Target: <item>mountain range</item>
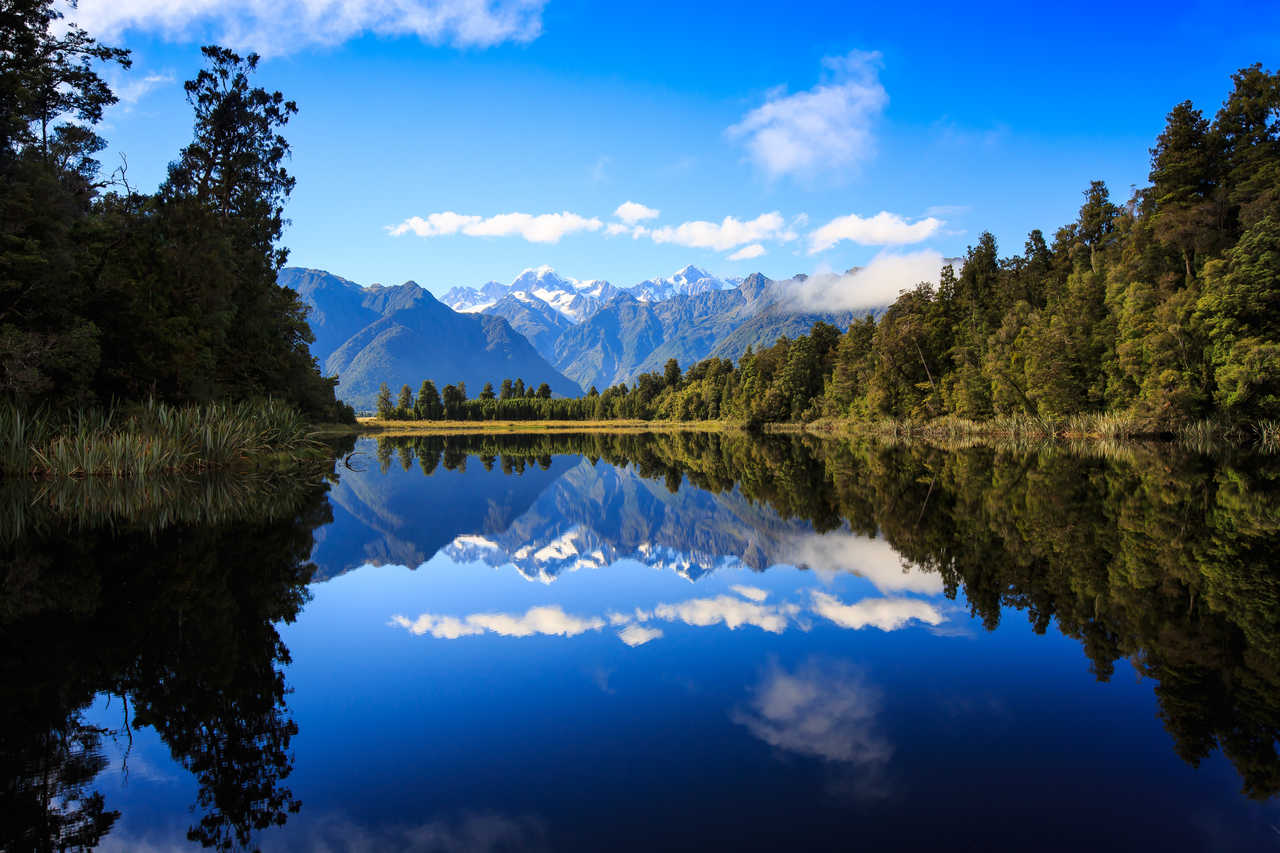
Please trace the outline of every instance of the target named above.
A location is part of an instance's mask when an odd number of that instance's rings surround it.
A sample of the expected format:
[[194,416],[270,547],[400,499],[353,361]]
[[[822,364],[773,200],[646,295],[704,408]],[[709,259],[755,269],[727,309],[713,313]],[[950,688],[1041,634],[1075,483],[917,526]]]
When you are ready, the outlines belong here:
[[310,309],[309,320],[316,339],[311,349],[326,373],[340,376],[339,395],[360,410],[372,408],[379,384],[385,381],[393,390],[406,383],[416,390],[424,378],[439,385],[464,381],[473,395],[484,383],[519,378],[535,386],[546,381],[556,395],[575,396],[593,386],[601,389],[632,380],[640,373],[658,370],[672,357],[685,367],[713,355],[736,361],[749,347],[769,346],[781,336],[796,337],[820,320],[844,328],[855,318],[852,312],[816,313],[803,309],[797,295],[808,279],[802,275],[777,282],[757,273],[742,279],[722,279],[691,265],[672,274],[621,288],[601,279],[579,280],[562,276],[547,266],[525,270],[508,284],[491,281],[477,287],[453,287],[439,299],[415,283],[365,287],[322,270],[284,268],[279,282],[296,290]]
[[[487,467],[481,457],[459,455],[448,468],[401,443],[384,468],[375,467],[376,445],[366,438],[357,444],[355,471],[345,472],[330,491],[334,521],[318,531],[311,559],[318,566],[313,581],[328,580],[365,564],[419,567],[440,553],[458,563],[482,563],[498,568],[510,566],[530,581],[549,584],[572,572],[604,568],[625,559],[695,581],[726,567],[747,567],[761,573],[779,564],[813,569],[824,573],[853,572],[868,578],[881,592],[939,593],[943,584],[938,576],[911,567],[882,539],[856,534],[846,526],[820,535],[805,521],[784,517],[768,504],[749,500],[736,489],[713,494],[683,481],[677,486],[663,479],[643,477],[634,466],[621,466],[570,455],[556,455],[515,475]],[[427,470],[440,488],[423,489],[423,477]]]
[[795,292],[807,279],[803,275],[775,282],[757,273],[742,279],[721,279],[691,265],[668,277],[651,279],[622,288],[601,280],[581,281],[561,276],[547,266],[525,271],[508,286],[492,281],[478,288],[454,287],[441,300],[457,310],[501,316],[529,340],[548,363],[585,389],[632,381],[637,374],[660,369],[669,357],[686,366],[713,355],[737,360],[748,348],[771,345],[779,337],[806,333],[818,319],[846,328],[854,316],[850,312],[814,313],[796,308]]
[[457,313],[413,281],[396,286],[362,286],[328,272],[298,268],[284,268],[278,282],[297,291],[310,310],[308,317],[315,339],[310,349],[327,375],[339,375],[338,396],[358,409],[372,409],[380,383],[385,382],[394,390],[407,383],[415,392],[423,380],[430,379],[439,387],[465,381],[472,396],[488,381],[497,385],[504,378],[520,378],[535,387],[545,381],[556,395],[576,396],[581,390],[542,358],[528,340],[499,315]]

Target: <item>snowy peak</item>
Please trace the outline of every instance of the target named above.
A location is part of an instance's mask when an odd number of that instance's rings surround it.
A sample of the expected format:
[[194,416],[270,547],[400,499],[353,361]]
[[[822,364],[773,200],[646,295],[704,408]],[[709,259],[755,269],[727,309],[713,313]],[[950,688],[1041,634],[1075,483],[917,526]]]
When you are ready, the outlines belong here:
[[552,267],[544,265],[523,270],[509,285],[491,281],[479,287],[453,287],[440,299],[455,310],[464,313],[489,311],[510,295],[528,304],[531,299],[539,300],[572,323],[581,323],[596,312],[606,302],[624,293],[642,302],[660,302],[680,296],[689,296],[735,288],[742,282],[741,278],[722,279],[690,264],[669,276],[647,280],[621,289],[602,279],[579,280],[560,275]]
[[663,301],[681,295],[692,295],[730,289],[737,285],[737,280],[727,280],[716,277],[692,265],[688,265],[669,277],[646,280],[626,290],[641,301],[652,302]]
[[534,299],[539,300],[573,323],[580,323],[597,310],[603,302],[619,292],[609,282],[601,280],[580,281],[559,275],[552,267],[546,265],[523,270],[509,285],[491,281],[477,288],[459,286],[449,290],[441,300],[458,312],[481,312],[489,310],[505,297],[512,296],[527,304]]
[[440,301],[461,313],[471,313],[480,312],[492,306],[508,292],[507,286],[495,281],[490,281],[477,288],[461,287],[454,287],[440,297]]

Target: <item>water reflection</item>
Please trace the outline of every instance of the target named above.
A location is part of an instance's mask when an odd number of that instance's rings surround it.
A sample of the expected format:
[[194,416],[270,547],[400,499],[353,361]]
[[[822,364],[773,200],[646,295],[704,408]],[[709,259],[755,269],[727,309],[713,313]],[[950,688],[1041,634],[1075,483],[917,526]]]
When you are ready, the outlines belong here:
[[[1024,611],[1037,634],[1056,621],[1061,632],[1080,641],[1097,678],[1108,680],[1123,657],[1156,682],[1161,716],[1180,756],[1194,765],[1220,747],[1240,771],[1247,796],[1264,799],[1280,791],[1280,759],[1274,747],[1280,727],[1280,578],[1273,569],[1280,533],[1280,467],[1274,458],[1207,458],[1160,446],[1007,449],[979,447],[948,448],[705,434],[595,436],[438,437],[379,441],[379,457],[443,459],[445,469],[471,454],[501,462],[501,470],[558,476],[516,500],[485,485],[458,499],[490,508],[453,527],[443,550],[455,559],[513,566],[527,577],[548,582],[568,571],[631,559],[696,580],[727,564],[762,570],[777,563],[861,574],[888,596],[849,603],[819,592],[810,601],[766,605],[728,595],[662,604],[653,618],[695,625],[749,625],[780,633],[803,611],[848,628],[896,629],[913,620],[938,627],[945,619],[938,607],[910,593],[961,596],[986,629],[998,627],[1006,607]],[[396,535],[413,537],[408,525]]]
[[[322,483],[175,481],[159,484],[64,484],[56,488],[10,484],[4,511],[12,523],[0,547],[4,583],[0,625],[0,774],[8,782],[0,792],[0,850],[60,850],[93,848],[120,817],[92,786],[106,766],[104,738],[125,746],[125,771],[133,732],[144,727],[157,731],[175,759],[198,783],[195,821],[186,834],[191,841],[221,850],[246,845],[256,831],[283,823],[299,804],[284,782],[291,772],[290,742],[298,730],[288,714],[283,666],[290,660],[274,624],[294,618],[307,598],[313,530],[330,518]],[[114,697],[113,727],[87,724],[84,712],[99,693]],[[68,489],[82,487],[77,500],[67,502]],[[155,502],[157,488],[175,507]]]
[[[1159,716],[1179,757],[1196,766],[1220,750],[1233,764],[1246,796],[1264,800],[1280,790],[1280,578],[1274,567],[1280,533],[1280,465],[1268,458],[1204,458],[1157,447],[1075,449],[899,446],[783,437],[580,434],[361,441],[367,465],[332,479],[0,485],[0,773],[0,850],[88,849],[114,833],[129,847],[129,813],[103,792],[113,749],[128,756],[133,735],[154,731],[195,790],[188,840],[221,850],[257,844],[276,828],[297,847],[586,846],[521,800],[527,769],[555,759],[520,743],[460,757],[458,766],[489,767],[481,791],[509,772],[511,800],[365,825],[324,808],[309,815],[294,792],[295,742],[304,742],[290,694],[296,672],[284,629],[318,596],[382,565],[451,572],[470,597],[445,584],[369,603],[376,635],[342,673],[375,672],[362,687],[325,686],[366,710],[341,723],[359,738],[400,701],[405,660],[452,662],[414,714],[494,715],[487,731],[502,731],[504,710],[461,698],[472,674],[488,667],[537,667],[556,655],[583,661],[595,695],[615,700],[627,661],[660,669],[702,638],[729,638],[714,650],[714,667],[730,672],[708,700],[724,724],[792,775],[818,764],[830,790],[862,802],[922,781],[934,767],[902,763],[914,740],[936,737],[937,720],[904,732],[889,709],[895,687],[842,652],[844,641],[895,644],[918,684],[953,676],[929,670],[928,652],[905,638],[996,628],[1020,611],[1031,629],[1012,626],[1031,670],[1050,626],[1076,642],[1098,680],[1110,680],[1122,658],[1153,682]],[[568,687],[538,683],[523,699],[530,719],[571,713]],[[742,744],[709,729],[707,762],[733,768]],[[390,730],[383,751],[410,750],[424,725]],[[641,746],[611,735],[580,748],[616,748],[626,764]],[[311,745],[326,775],[337,736]],[[674,722],[653,711],[651,736],[673,737]],[[626,725],[625,712],[601,706],[601,727]],[[668,697],[674,719],[709,715]],[[377,671],[389,642],[411,648]],[[311,671],[339,672],[339,661],[311,660]],[[512,578],[521,592],[500,591],[494,578]],[[938,713],[959,715],[952,696]],[[406,797],[422,783],[405,775]]]
[[734,711],[731,718],[760,740],[781,751],[802,756],[810,756],[841,766],[848,773],[841,780],[853,794],[862,797],[880,797],[888,795],[886,774],[894,749],[876,721],[884,705],[882,691],[866,682],[865,677],[847,662],[811,660],[789,672],[774,660],[753,690],[748,708]]
[[479,613],[462,616],[422,613],[413,619],[397,614],[390,621],[416,635],[451,640],[490,633],[506,637],[556,636],[571,637],[612,626],[619,629],[618,635],[628,646],[642,645],[663,635],[653,621],[679,622],[692,627],[724,626],[732,631],[747,625],[778,635],[791,626],[807,629],[810,623],[805,617],[812,614],[842,627],[856,630],[871,627],[884,631],[899,630],[914,621],[935,627],[945,620],[938,607],[923,600],[902,597],[866,598],[847,604],[833,595],[813,589],[809,608],[797,603],[762,603],[766,592],[757,588],[736,585],[731,588],[742,598],[728,595],[688,599],[677,603],[659,603],[650,610],[637,608],[630,613],[612,611],[603,616],[579,616],[568,614],[558,605],[533,607],[521,614],[497,612]]

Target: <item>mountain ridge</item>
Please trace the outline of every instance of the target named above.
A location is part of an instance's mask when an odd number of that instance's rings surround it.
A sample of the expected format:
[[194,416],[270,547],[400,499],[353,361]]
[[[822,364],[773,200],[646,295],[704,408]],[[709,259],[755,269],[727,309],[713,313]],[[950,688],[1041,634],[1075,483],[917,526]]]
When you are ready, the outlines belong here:
[[545,382],[559,396],[577,396],[581,389],[544,360],[527,338],[499,315],[458,313],[416,283],[362,287],[353,281],[320,270],[288,267],[280,271],[279,282],[296,290],[308,309],[315,339],[310,349],[326,374],[339,376],[338,395],[359,410],[373,408],[379,386],[384,382],[393,390],[407,383],[415,392],[423,380],[430,379],[439,387],[465,381],[473,395],[488,381],[496,386],[505,378],[520,378],[533,387]]

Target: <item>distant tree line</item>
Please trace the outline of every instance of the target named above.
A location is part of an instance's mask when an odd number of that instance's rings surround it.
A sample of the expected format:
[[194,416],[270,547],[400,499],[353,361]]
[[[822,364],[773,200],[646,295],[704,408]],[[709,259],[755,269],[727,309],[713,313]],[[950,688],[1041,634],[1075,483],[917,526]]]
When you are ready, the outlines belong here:
[[392,420],[485,420],[582,419],[577,413],[578,399],[552,398],[550,386],[544,382],[535,389],[532,385],[526,385],[523,379],[503,379],[496,393],[491,382],[486,382],[477,398],[468,399],[465,383],[449,384],[439,391],[431,380],[425,380],[415,396],[409,384],[403,385],[394,404],[390,389],[385,382],[381,384],[375,404],[377,418]]
[[1233,74],[1233,90],[1211,121],[1188,101],[1174,107],[1151,151],[1150,185],[1118,205],[1100,180],[1085,189],[1078,217],[1048,238],[1039,230],[1030,231],[1021,254],[1001,257],[994,235],[983,232],[958,269],[944,267],[939,279],[903,292],[882,314],[857,321],[844,331],[820,322],[807,334],[746,353],[736,364],[714,357],[682,371],[676,362],[625,383],[575,399],[464,401],[435,416],[465,419],[732,419],[752,422],[809,421],[820,417],[930,419],[953,416],[982,421],[1009,415],[1048,419],[1110,412],[1167,429],[1210,417],[1239,422],[1280,419],[1280,76],[1255,64]]
[[295,184],[284,165],[291,148],[279,131],[298,110],[293,102],[249,83],[259,59],[214,46],[202,49],[207,66],[184,86],[194,113],[194,137],[169,165],[167,176],[155,193],[140,192],[130,184],[125,163],[106,179],[95,157],[107,144],[93,129],[117,99],[98,71],[104,66],[129,67],[129,51],[101,45],[76,25],[62,26],[52,0],[18,0],[0,5],[0,401],[21,408],[59,411],[147,399],[179,404],[281,397],[316,419],[339,419],[352,414],[333,397],[336,380],[322,376],[307,347],[313,338],[297,293],[278,286],[275,278],[287,255],[278,245],[284,223],[283,206]]

